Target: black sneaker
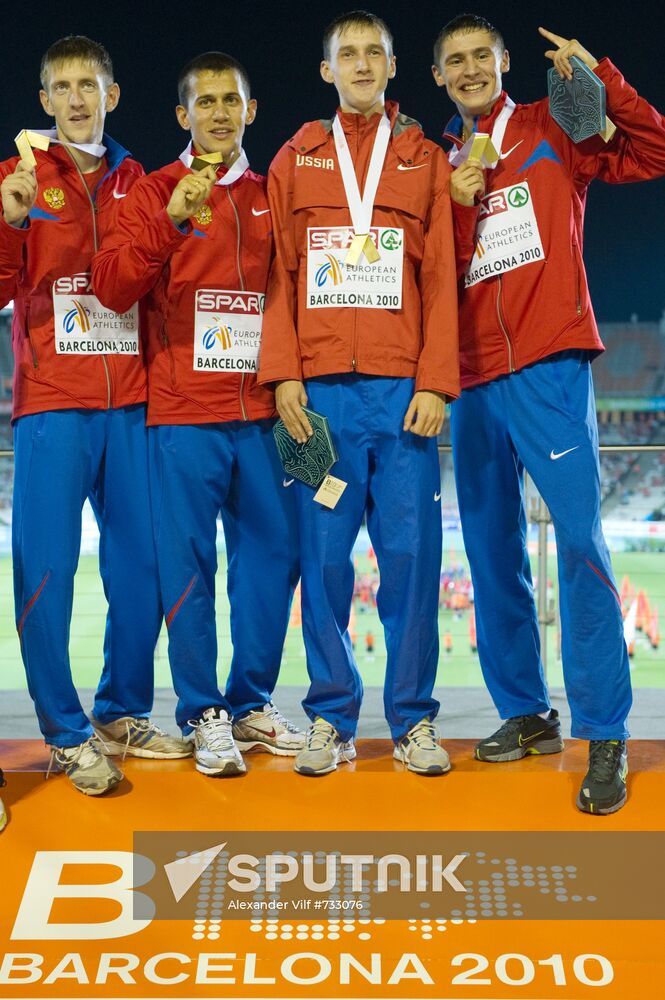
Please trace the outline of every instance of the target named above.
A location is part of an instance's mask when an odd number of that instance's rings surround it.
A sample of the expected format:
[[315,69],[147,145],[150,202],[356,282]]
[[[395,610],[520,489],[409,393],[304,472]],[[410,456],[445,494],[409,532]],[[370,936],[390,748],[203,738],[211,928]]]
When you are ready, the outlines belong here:
[[627,796],[626,779],[628,771],[626,745],[625,741],[615,740],[600,740],[589,742],[589,768],[581,786],[577,801],[578,808],[585,812],[604,815],[616,812],[624,805]]
[[477,759],[488,762],[503,762],[517,760],[529,755],[551,754],[561,752],[564,747],[558,713],[555,709],[551,709],[548,718],[542,718],[536,714],[510,718],[492,735],[478,743],[475,749],[475,755]]

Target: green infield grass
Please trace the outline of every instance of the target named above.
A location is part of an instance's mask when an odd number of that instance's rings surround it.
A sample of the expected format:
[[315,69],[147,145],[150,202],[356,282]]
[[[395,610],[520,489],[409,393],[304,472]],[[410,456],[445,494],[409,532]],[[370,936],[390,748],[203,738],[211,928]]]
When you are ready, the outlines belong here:
[[[105,604],[95,556],[82,556],[77,574],[70,647],[72,667],[76,684],[82,687],[95,687],[100,673]],[[483,684],[478,658],[469,647],[469,611],[457,613],[442,607],[439,616],[440,634],[450,633],[453,651],[447,653],[442,642],[438,679],[439,685],[474,686]],[[0,606],[0,690],[24,688],[25,680],[14,623],[11,581],[11,559],[0,557],[0,592],[3,596]],[[663,572],[663,555],[656,553],[616,553],[612,559],[619,584],[626,574],[635,590],[644,589],[652,610],[657,610],[662,618],[665,613],[665,576]],[[383,681],[385,650],[381,625],[374,606],[362,613],[356,600],[355,626],[356,654],[365,685],[381,685]],[[645,637],[638,633],[632,665],[632,678],[635,686],[665,687],[665,647],[653,650]],[[295,623],[289,628],[279,682],[286,685],[305,685],[307,681],[304,652],[300,627]],[[225,578],[225,556],[220,552],[220,570],[218,576],[218,623],[220,680],[224,683],[230,660],[230,645]],[[548,681],[554,687],[562,685],[561,665],[557,651],[557,628],[552,626],[549,630],[548,653]],[[164,629],[158,644],[156,660],[156,686],[165,688],[171,684],[167,658],[167,637]],[[359,573],[366,573],[370,567],[369,561],[362,556],[357,559]],[[550,558],[550,572],[556,596],[555,561]],[[367,653],[367,633],[374,637],[374,651]],[[456,561],[463,563],[465,558],[459,554]]]

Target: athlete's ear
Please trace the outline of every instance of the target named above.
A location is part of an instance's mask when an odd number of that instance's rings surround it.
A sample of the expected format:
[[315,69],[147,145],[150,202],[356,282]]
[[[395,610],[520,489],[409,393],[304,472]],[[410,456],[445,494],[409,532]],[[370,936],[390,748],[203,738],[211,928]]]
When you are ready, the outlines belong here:
[[117,107],[120,97],[120,89],[118,84],[114,82],[109,87],[106,95],[105,108],[107,113],[112,111]]
[[437,86],[440,87],[445,87],[446,83],[445,79],[441,71],[437,65],[431,65],[432,73]]
[[177,105],[175,111],[177,120],[182,129],[186,131],[191,131],[191,128],[187,110],[183,105]]
[[396,75],[396,56],[392,55],[390,58],[388,72],[388,79],[393,79]]
[[500,68],[502,73],[507,73],[510,69],[510,57],[508,49],[504,49],[501,61]]
[[322,78],[325,82],[330,84],[334,84],[334,76],[330,67],[329,63],[325,60],[323,60],[320,65],[320,73]]
[[258,105],[256,99],[251,99],[248,101],[246,117],[245,121],[247,125],[252,124],[255,119]]
[[49,97],[46,91],[42,90],[39,91],[39,96],[43,109],[48,116],[55,117],[55,112],[53,108]]

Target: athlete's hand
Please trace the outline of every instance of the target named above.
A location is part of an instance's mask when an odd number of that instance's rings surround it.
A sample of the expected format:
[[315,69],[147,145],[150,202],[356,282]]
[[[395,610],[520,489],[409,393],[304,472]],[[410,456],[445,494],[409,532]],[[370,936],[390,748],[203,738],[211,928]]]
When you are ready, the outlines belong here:
[[38,187],[34,168],[29,167],[20,159],[15,171],[4,179],[0,187],[3,214],[6,222],[15,227],[21,227],[34,203],[38,192]]
[[481,199],[485,192],[485,174],[483,168],[476,162],[466,161],[452,172],[450,179],[450,195],[453,201],[461,205],[468,206],[474,205],[476,197]]
[[307,404],[307,395],[303,383],[297,380],[286,380],[277,384],[275,392],[275,400],[277,409],[289,433],[298,443],[303,444],[312,436],[313,431],[310,423],[302,408]]
[[598,61],[575,39],[568,40],[539,26],[538,31],[545,38],[556,45],[556,49],[547,50],[544,54],[546,58],[551,59],[561,78],[572,79],[572,66],[570,62],[570,56],[576,56],[593,71],[598,65]]
[[414,395],[408,408],[404,419],[403,430],[425,437],[435,437],[441,432],[445,415],[445,405],[444,398],[441,394],[430,391],[418,391]]
[[212,164],[201,171],[188,174],[179,181],[172,194],[166,209],[167,213],[174,224],[178,226],[197,213],[210,195],[216,179],[216,173]]

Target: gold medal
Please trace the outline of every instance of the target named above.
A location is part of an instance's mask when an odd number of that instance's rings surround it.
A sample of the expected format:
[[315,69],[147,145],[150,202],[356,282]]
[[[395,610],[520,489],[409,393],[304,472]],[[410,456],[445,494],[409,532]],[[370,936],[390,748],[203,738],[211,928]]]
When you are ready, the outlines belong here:
[[211,152],[197,155],[193,157],[191,168],[195,171],[200,171],[211,165],[218,167],[223,161],[223,157],[221,152]]
[[380,259],[380,255],[370,234],[355,234],[345,258],[345,263],[350,266],[356,266],[363,254],[369,264],[374,263]]
[[25,164],[32,169],[36,168],[37,162],[33,152],[33,147],[44,151],[48,150],[50,141],[48,137],[39,134],[29,130],[23,129],[18,134],[15,139],[15,143],[20,157]]

